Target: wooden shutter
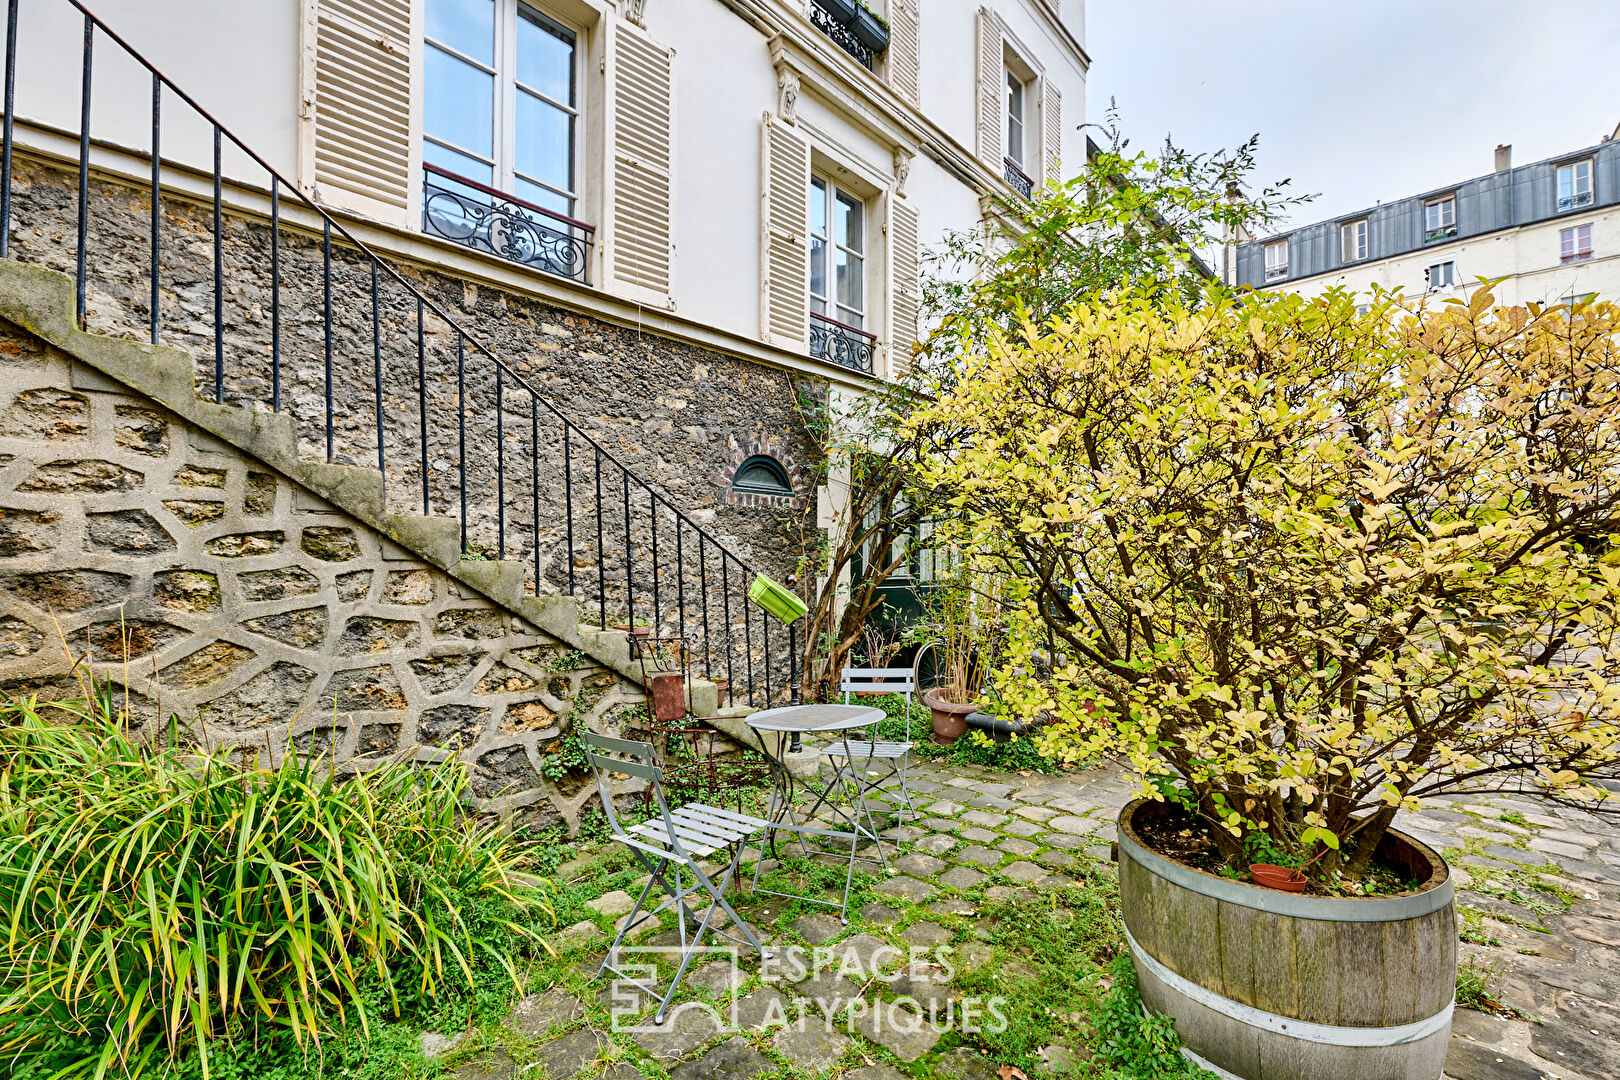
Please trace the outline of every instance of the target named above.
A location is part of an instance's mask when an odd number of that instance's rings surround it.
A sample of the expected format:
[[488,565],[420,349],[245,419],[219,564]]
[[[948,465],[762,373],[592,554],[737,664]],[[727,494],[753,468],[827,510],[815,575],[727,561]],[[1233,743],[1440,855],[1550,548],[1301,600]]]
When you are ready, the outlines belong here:
[[1042,78],[1041,110],[1043,129],[1045,180],[1058,181],[1062,179],[1060,175],[1062,150],[1061,93],[1050,77]]
[[891,0],[888,10],[890,41],[886,55],[888,81],[891,88],[905,100],[919,106],[919,34],[917,0]]
[[766,113],[762,134],[761,236],[761,301],[762,339],[768,344],[800,352],[808,348],[809,277],[808,256],[810,149],[807,138],[779,118]]
[[909,202],[891,193],[888,201],[889,215],[887,226],[891,273],[890,304],[891,310],[890,377],[898,376],[910,367],[913,355],[912,346],[917,339],[920,302],[920,249],[917,211]]
[[411,174],[411,0],[305,0],[303,95],[306,124],[312,123],[313,139],[305,138],[306,165],[303,182],[312,182],[318,198],[383,218],[403,220],[413,189]]
[[1005,123],[1003,101],[1005,93],[1005,70],[1002,26],[999,17],[987,9],[980,9],[977,27],[977,152],[981,160],[999,176],[1003,172],[1004,149],[1003,127]]
[[613,109],[614,135],[610,245],[612,256],[612,277],[621,292],[664,306],[669,304],[672,264],[672,227],[673,53],[621,19],[616,28],[614,57],[609,66],[613,73]]

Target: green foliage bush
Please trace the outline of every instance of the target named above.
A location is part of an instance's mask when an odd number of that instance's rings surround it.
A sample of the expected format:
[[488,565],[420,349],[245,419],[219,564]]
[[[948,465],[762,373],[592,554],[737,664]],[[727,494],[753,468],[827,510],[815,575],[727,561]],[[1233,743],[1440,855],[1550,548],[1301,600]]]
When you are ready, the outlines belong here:
[[508,992],[517,975],[510,957],[548,911],[544,890],[519,873],[525,860],[505,833],[477,823],[461,805],[469,777],[459,762],[427,767],[391,762],[351,777],[289,757],[275,769],[186,745],[174,736],[148,743],[125,726],[110,693],[75,702],[13,700],[0,704],[0,905],[8,932],[0,944],[0,1050],[11,1069],[56,1077],[210,1074],[210,1063],[240,1059],[242,1045],[281,1043],[287,1052],[367,1040],[374,1020],[458,998],[463,1018],[498,975]]

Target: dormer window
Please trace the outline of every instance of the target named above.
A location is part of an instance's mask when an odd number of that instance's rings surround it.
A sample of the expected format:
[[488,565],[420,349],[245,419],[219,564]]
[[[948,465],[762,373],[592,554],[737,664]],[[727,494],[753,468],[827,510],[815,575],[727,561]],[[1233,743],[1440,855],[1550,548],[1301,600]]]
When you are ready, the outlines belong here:
[[1426,243],[1457,236],[1456,211],[1456,196],[1448,195],[1428,201],[1425,205],[1425,221],[1424,238]]
[[1562,212],[1589,205],[1593,202],[1592,159],[1584,159],[1558,167],[1556,176],[1557,182],[1557,209]]

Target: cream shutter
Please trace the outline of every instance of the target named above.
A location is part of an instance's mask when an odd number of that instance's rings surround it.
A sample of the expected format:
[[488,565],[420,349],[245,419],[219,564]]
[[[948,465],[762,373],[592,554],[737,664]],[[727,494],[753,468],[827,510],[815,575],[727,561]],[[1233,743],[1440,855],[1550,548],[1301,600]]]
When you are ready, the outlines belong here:
[[920,302],[920,255],[917,211],[906,200],[891,194],[888,201],[889,213],[887,232],[889,244],[891,278],[890,299],[891,316],[890,351],[890,376],[898,376],[911,366],[912,346],[917,339]]
[[1045,178],[1051,182],[1063,179],[1060,175],[1062,146],[1061,92],[1048,76],[1042,80],[1041,110],[1043,131]]
[[890,87],[905,100],[914,105],[920,105],[918,81],[919,77],[918,0],[891,0],[888,9],[890,41],[886,54],[887,74]]
[[672,258],[672,227],[673,53],[622,19],[615,29],[615,57],[611,60],[614,134],[612,174],[611,223],[607,240],[611,254],[611,277],[621,293],[666,307],[670,301]]
[[303,180],[325,201],[386,219],[403,220],[414,187],[411,172],[411,0],[305,0],[303,98],[306,124],[313,127],[312,138],[305,137]]
[[779,118],[766,113],[762,133],[761,234],[761,335],[765,343],[796,351],[808,349],[809,278],[808,255],[810,152],[808,140]]
[[1003,123],[1003,105],[1005,78],[1004,49],[1001,20],[988,9],[980,9],[977,26],[977,150],[979,158],[999,176],[1003,170],[1004,150]]

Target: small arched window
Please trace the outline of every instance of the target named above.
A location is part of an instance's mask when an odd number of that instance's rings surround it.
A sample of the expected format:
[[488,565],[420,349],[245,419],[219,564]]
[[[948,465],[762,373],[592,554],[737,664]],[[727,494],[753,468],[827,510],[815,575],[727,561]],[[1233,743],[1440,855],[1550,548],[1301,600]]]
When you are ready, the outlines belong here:
[[732,489],[740,493],[785,497],[792,498],[794,494],[787,472],[779,462],[769,456],[757,455],[746,459],[736,470],[732,478]]

